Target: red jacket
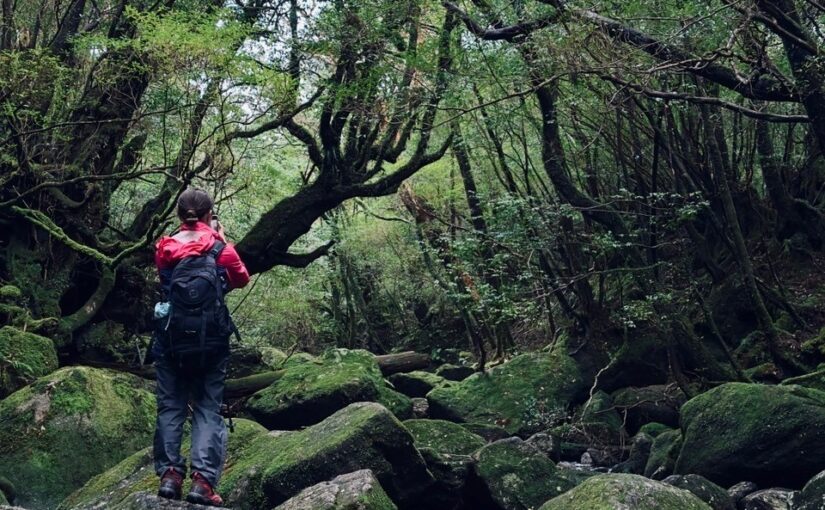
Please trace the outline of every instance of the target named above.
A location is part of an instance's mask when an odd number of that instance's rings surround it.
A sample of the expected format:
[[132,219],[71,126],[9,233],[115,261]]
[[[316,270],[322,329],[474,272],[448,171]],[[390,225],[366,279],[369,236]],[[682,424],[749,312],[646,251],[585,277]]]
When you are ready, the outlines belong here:
[[193,228],[185,224],[181,225],[181,231],[188,230],[193,230],[200,233],[200,237],[194,241],[184,243],[169,236],[162,237],[156,244],[155,263],[161,275],[168,270],[174,267],[179,261],[188,256],[203,254],[209,250],[217,239],[227,244],[216,260],[217,265],[225,269],[228,283],[230,289],[243,287],[251,280],[248,272],[233,245],[227,242],[213,229],[205,223],[197,222]]

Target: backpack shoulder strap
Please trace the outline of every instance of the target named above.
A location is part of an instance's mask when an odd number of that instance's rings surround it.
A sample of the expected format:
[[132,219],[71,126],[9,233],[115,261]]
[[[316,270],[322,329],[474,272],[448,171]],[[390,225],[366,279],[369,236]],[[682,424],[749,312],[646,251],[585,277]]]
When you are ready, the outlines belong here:
[[221,240],[216,240],[213,245],[207,253],[210,256],[214,259],[217,259],[220,254],[226,245]]

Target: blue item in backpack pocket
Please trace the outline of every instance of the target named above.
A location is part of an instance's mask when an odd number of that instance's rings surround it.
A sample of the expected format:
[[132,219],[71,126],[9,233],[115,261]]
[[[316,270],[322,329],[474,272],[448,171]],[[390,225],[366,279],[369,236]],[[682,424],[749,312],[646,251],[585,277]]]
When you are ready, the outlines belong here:
[[165,318],[169,315],[171,306],[169,302],[159,302],[155,304],[154,311],[154,318],[157,319]]

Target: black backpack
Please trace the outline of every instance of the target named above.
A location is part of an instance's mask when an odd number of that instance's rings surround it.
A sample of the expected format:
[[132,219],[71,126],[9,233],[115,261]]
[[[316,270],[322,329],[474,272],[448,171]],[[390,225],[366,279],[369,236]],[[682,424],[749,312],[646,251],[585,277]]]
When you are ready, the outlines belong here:
[[182,364],[192,364],[199,359],[201,367],[209,356],[229,352],[229,338],[235,328],[224,300],[223,284],[218,272],[216,260],[226,244],[216,241],[209,251],[203,254],[184,258],[173,269],[168,287],[167,298],[171,305],[165,328],[169,344],[169,353]]

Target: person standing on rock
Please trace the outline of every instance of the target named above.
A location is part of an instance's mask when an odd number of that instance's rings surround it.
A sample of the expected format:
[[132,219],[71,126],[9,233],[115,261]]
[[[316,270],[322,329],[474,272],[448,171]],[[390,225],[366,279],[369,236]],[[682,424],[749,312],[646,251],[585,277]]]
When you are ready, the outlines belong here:
[[157,417],[153,448],[155,470],[161,478],[158,496],[171,499],[181,499],[183,480],[186,473],[186,461],[180,453],[184,425],[190,401],[192,405],[191,452],[192,485],[186,499],[193,503],[218,506],[224,503],[215,490],[220,478],[225,458],[227,434],[223,418],[220,413],[229,351],[229,337],[235,331],[223,295],[231,289],[245,287],[250,275],[233,246],[225,241],[223,228],[213,215],[213,200],[204,190],[189,188],[181,194],[177,203],[177,213],[182,222],[179,231],[171,236],[164,236],[157,242],[155,257],[165,301],[155,306],[156,334],[151,353],[155,361],[157,385]]

